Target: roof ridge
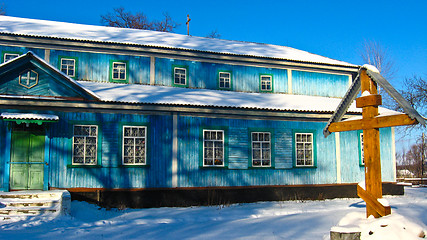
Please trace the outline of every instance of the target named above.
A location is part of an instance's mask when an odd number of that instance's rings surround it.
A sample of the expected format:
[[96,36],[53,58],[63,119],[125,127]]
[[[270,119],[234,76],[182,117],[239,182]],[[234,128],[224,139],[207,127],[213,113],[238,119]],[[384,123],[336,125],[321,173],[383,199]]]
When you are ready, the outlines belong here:
[[49,37],[62,39],[117,43],[122,44],[133,44],[147,46],[169,48],[226,54],[272,58],[303,62],[355,67],[355,65],[349,63],[291,47],[267,43],[261,43],[237,40],[219,39],[215,39],[197,36],[190,36],[176,33],[164,32],[140,29],[122,28],[78,23],[62,22],[51,20],[32,19],[8,16],[0,16],[0,32],[7,34],[13,34],[26,36],[45,37]]

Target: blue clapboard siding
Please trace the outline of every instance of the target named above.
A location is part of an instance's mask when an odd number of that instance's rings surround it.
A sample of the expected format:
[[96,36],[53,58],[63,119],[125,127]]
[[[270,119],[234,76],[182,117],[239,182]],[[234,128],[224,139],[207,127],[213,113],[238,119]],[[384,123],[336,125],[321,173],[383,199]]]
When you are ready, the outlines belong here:
[[[322,132],[325,122],[307,122],[227,119],[192,117],[178,117],[178,187],[239,186],[318,184],[337,183],[336,172],[335,139],[333,135],[324,139]],[[69,113],[45,111],[35,113],[57,114],[61,119],[56,123],[48,123],[49,153],[49,186],[57,188],[151,188],[172,187],[172,117],[168,115],[100,114],[102,113]],[[98,124],[101,155],[101,163],[99,168],[77,167],[70,167],[72,150],[72,132],[73,124]],[[148,167],[121,167],[121,125],[142,125],[148,126]],[[228,167],[215,169],[200,167],[201,159],[200,151],[203,129],[224,129],[227,141]],[[358,135],[356,131],[340,133],[341,169],[342,182],[354,183],[364,180],[363,168],[359,164]],[[292,136],[295,130],[302,131],[315,131],[316,142],[317,164],[315,168],[293,168]],[[250,168],[250,131],[271,131],[274,141],[273,154],[274,168],[262,169]],[[381,139],[382,181],[394,181],[391,129],[380,129]],[[0,148],[3,153],[7,152],[5,145],[7,130],[6,123],[2,121],[0,131]],[[5,173],[7,156],[3,154],[0,160],[0,173]],[[5,182],[3,177],[0,181],[4,190]],[[5,110],[2,112],[21,112],[16,110]]]
[[5,141],[6,143],[6,137],[7,125],[4,121],[0,122],[0,191],[5,191],[7,190],[7,186],[5,186],[5,177],[9,176],[9,174],[5,172],[6,164],[6,159],[9,157],[5,155],[6,151],[6,146]]
[[67,51],[55,50],[51,50],[50,57],[50,63],[57,68],[60,69],[60,57],[69,57],[77,59],[77,80],[86,80],[104,82],[110,82],[110,61],[127,61],[128,72],[129,76],[128,83],[146,84],[150,83],[150,57],[135,56],[119,55],[94,53]]
[[231,72],[233,89],[231,90],[246,92],[259,92],[260,75],[265,74],[269,74],[273,76],[274,92],[279,93],[286,93],[288,81],[287,78],[287,70],[283,69],[276,69],[256,67],[251,67],[236,65],[230,65],[210,63],[194,61],[188,61],[163,58],[156,58],[156,85],[172,86],[173,81],[173,77],[172,75],[174,66],[183,67],[187,67],[188,71],[189,88],[218,89],[218,71],[226,71]]
[[390,128],[381,128],[380,131],[380,148],[381,160],[381,164],[382,172],[381,170],[382,177],[382,181],[389,182],[394,182],[395,180],[395,172],[392,170],[395,168],[393,158],[394,160],[392,149],[394,142],[392,142],[392,129]]
[[[166,187],[170,186],[171,172],[170,173],[171,159],[171,123],[172,121],[170,116],[151,116],[112,114],[76,113],[59,114],[61,120],[57,123],[53,123],[50,131],[51,137],[50,186],[61,188],[74,188],[78,187],[93,188],[127,188]],[[101,138],[102,158],[102,166],[98,168],[78,168],[66,166],[71,163],[72,143],[72,128],[73,124],[93,124],[98,125]],[[149,137],[148,141],[149,147],[149,167],[120,167],[121,159],[120,131],[122,124],[129,125],[142,123],[149,123]]]
[[[359,135],[357,131],[351,131],[349,132],[344,132],[340,133],[340,141],[341,163],[341,178],[343,183],[352,183],[357,182],[364,181],[365,178],[364,173],[364,167],[360,165],[359,150]],[[395,181],[394,172],[392,146],[392,133],[391,128],[381,128],[380,131],[380,147],[382,175],[382,181],[387,182],[391,182]]]
[[292,70],[292,94],[309,95],[321,96],[330,97],[343,97],[350,85],[348,75],[340,75],[323,73]]
[[[322,132],[325,123],[282,121],[238,120],[207,118],[181,117],[178,122],[179,128],[178,135],[180,139],[178,150],[178,165],[179,187],[235,186],[272,185],[309,184],[336,183],[336,170],[332,170],[336,166],[334,137],[324,139]],[[275,137],[277,149],[275,152],[275,158],[281,162],[279,167],[285,167],[284,169],[274,168],[264,169],[248,168],[249,160],[249,147],[248,140],[249,132],[251,128],[261,130],[262,128],[269,129],[275,129],[272,134],[281,137]],[[225,134],[228,134],[229,160],[229,164],[228,168],[214,168],[200,167],[200,160],[199,149],[202,143],[200,133],[203,128],[218,129],[225,129]],[[291,143],[282,141],[292,139],[292,129],[307,130],[315,130],[317,141],[317,168],[292,168],[292,158]]]
[[20,47],[16,47],[6,46],[0,45],[1,58],[0,62],[3,63],[4,59],[4,53],[15,53],[24,54],[28,52],[29,51],[31,51],[41,58],[44,59],[45,55],[45,51],[44,49],[34,48]]

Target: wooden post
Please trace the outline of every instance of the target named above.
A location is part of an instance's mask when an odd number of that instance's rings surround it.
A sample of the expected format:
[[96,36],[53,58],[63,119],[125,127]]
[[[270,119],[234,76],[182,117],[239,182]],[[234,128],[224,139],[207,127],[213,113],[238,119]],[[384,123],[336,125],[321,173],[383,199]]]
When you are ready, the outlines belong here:
[[[366,191],[370,194],[377,199],[382,197],[381,163],[380,160],[380,146],[379,129],[377,128],[371,129],[363,130],[364,144],[363,146],[364,150],[365,172],[365,177]],[[361,77],[361,87],[362,95],[366,90],[371,94],[377,94],[377,87],[376,83],[372,81],[366,73],[366,70],[362,70],[360,77]],[[378,105],[374,106],[364,106],[362,112],[363,119],[369,119],[378,116]],[[376,218],[380,217],[379,213],[369,204],[367,202],[366,213],[368,218],[371,214]]]

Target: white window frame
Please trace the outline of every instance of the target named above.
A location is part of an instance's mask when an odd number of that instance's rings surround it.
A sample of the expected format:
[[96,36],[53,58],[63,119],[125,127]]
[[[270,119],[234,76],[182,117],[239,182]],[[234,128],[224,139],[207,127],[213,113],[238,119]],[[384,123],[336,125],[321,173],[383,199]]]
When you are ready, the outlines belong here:
[[[180,85],[184,86],[187,85],[187,69],[182,67],[174,67],[174,84],[176,85]],[[178,83],[177,84],[176,79],[178,75],[178,79],[181,80],[182,78],[184,79],[184,83],[182,84],[183,83]],[[180,73],[177,73],[176,70],[184,70],[184,74]]]
[[[203,166],[206,167],[224,167],[225,165],[225,154],[224,141],[225,137],[224,134],[224,130],[218,130],[204,129],[203,132]],[[209,133],[215,132],[218,137],[217,133],[222,133],[222,139],[205,139],[205,133],[207,132],[211,132]],[[216,165],[215,162],[215,155],[216,149],[220,149],[221,152],[222,150],[222,156],[221,161],[222,159],[222,164],[220,165]],[[207,159],[205,157],[205,152],[207,148],[212,148],[212,164],[205,164]],[[214,146],[217,145],[214,143],[220,143],[218,142],[222,143],[222,147],[218,147]],[[212,144],[212,147],[209,147],[207,143],[209,142],[213,143]]]
[[[96,125],[91,125],[75,124],[77,125],[73,125],[73,135],[72,142],[73,140],[72,149],[72,165],[97,165],[98,161],[98,141],[99,133],[98,126]],[[75,140],[76,137],[83,137],[84,141],[83,146],[83,163],[75,163],[74,158],[80,156],[75,156],[75,151],[74,153],[76,141]],[[95,162],[93,163],[86,163],[86,158],[89,156],[86,156],[86,151],[87,145],[89,145],[86,140],[90,137],[95,137],[95,144],[91,144],[91,145],[95,145],[95,154],[94,159],[95,157]],[[75,127],[89,127],[89,131],[89,135],[76,135],[75,132]],[[93,127],[97,128],[96,129],[96,136],[91,135],[91,131],[90,129]]]
[[[112,76],[111,76],[113,80],[126,80],[127,72],[127,64],[126,62],[122,62],[116,61],[117,62],[112,62],[112,73],[111,71]],[[117,71],[117,76],[119,77],[114,77],[115,75],[115,71]],[[124,76],[123,74],[124,78],[122,78],[120,77],[123,72]],[[124,66],[124,68],[120,67],[117,66]]]
[[360,155],[360,165],[364,166],[365,165],[364,156],[364,141],[363,132],[360,132],[358,137],[359,137],[360,149],[359,153]]
[[19,54],[17,53],[4,53],[4,62],[6,62],[12,60],[17,57],[19,57]]
[[[219,83],[218,84],[220,85],[218,85],[220,89],[231,89],[231,73],[229,72],[219,72],[218,76],[219,80],[218,78]],[[229,76],[223,76],[222,78],[221,74],[224,74]],[[221,87],[221,83],[223,83],[224,87]],[[225,86],[228,83],[228,87]]]
[[[75,70],[76,60],[71,58],[61,58],[61,62],[60,71],[64,73],[70,77],[75,77],[76,75]],[[64,60],[67,61],[72,61],[73,63],[72,65],[68,64],[67,64],[63,62]],[[73,70],[73,74],[71,74],[68,72],[72,69]],[[65,73],[63,70],[63,66],[65,66],[64,71],[65,69]]]
[[[295,133],[295,166],[300,167],[309,167],[314,166],[314,153],[315,149],[314,142],[314,134],[312,133]],[[303,154],[304,164],[298,164],[299,159],[298,158],[298,151],[300,150],[298,147],[299,143],[303,145],[303,150],[302,148]],[[306,164],[307,161],[306,156],[306,151],[310,149],[306,149],[308,145],[311,145],[311,159],[311,164]],[[307,139],[307,136],[311,136],[311,141],[307,141],[301,140],[303,141],[298,141],[298,135],[305,136],[306,138],[304,139]]]
[[[271,133],[269,132],[251,132],[251,136],[252,162],[252,167],[271,167],[272,165],[271,153],[272,149],[271,140]],[[255,160],[254,156],[254,150],[259,150],[260,152],[260,158]],[[264,140],[264,137],[261,141],[259,137],[261,133],[263,136],[267,134],[269,135],[268,141]],[[268,159],[263,159],[264,155],[264,152],[267,151],[268,149]],[[258,140],[254,140],[254,134],[258,134]],[[254,161],[260,161],[260,165],[254,165]],[[264,161],[268,161],[268,165],[263,165]],[[268,144],[268,148],[264,147],[264,144]],[[255,146],[258,142],[259,146],[260,147],[255,147]]]
[[[134,126],[126,125],[121,129],[123,130],[122,139],[122,165],[130,166],[141,165],[147,165],[147,127],[145,126]],[[136,151],[136,140],[139,139],[143,139],[144,143],[143,149],[144,153],[142,157],[143,157],[144,162],[139,163],[135,163],[136,157],[137,157],[135,153]],[[144,136],[125,136],[125,128],[131,128],[144,129]],[[133,156],[125,156],[125,139],[133,139],[133,145],[132,143],[133,149]],[[133,157],[133,162],[131,163],[125,163],[125,157]]]
[[[272,76],[270,75],[261,75],[260,78],[260,85],[261,91],[272,91],[273,87],[272,84],[273,84],[272,80]],[[265,88],[264,89],[264,85],[265,87],[269,87],[269,89]],[[266,79],[264,78],[268,78],[268,80]]]

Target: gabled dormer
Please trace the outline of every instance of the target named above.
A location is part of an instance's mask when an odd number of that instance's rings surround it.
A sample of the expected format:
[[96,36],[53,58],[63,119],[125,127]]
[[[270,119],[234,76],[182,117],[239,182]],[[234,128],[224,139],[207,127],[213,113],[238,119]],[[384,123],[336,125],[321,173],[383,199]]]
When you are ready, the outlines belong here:
[[41,97],[78,100],[90,101],[99,100],[99,97],[95,94],[81,86],[81,85],[36,55],[32,52],[27,52],[27,53],[4,63],[0,65],[0,95],[23,97]]

